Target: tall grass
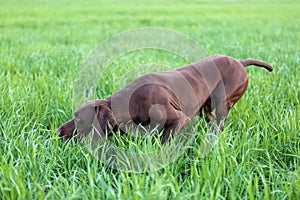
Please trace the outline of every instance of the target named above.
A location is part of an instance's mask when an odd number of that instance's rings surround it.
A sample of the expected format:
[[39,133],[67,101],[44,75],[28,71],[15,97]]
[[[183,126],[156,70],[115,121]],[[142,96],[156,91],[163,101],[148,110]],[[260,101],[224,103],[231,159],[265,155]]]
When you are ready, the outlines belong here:
[[[299,73],[300,57],[299,53],[300,5],[297,1],[217,1],[175,2],[171,1],[131,2],[115,1],[111,2],[83,1],[15,1],[1,1],[0,12],[0,92],[0,199],[7,199],[136,199],[300,199],[300,141],[299,114],[300,84]],[[273,65],[275,70],[271,73],[255,67],[246,68],[249,75],[249,87],[244,96],[230,112],[225,130],[222,134],[219,142],[205,158],[201,158],[199,151],[203,133],[199,127],[194,140],[187,151],[174,162],[162,169],[153,172],[137,173],[118,171],[105,165],[94,158],[83,145],[75,142],[61,143],[55,130],[59,125],[72,117],[72,92],[77,74],[82,64],[89,54],[99,43],[117,33],[127,30],[149,26],[164,27],[176,30],[185,34],[197,41],[209,54],[223,54],[242,59],[250,57],[263,60]],[[146,51],[126,55],[113,63],[103,80],[99,80],[98,96],[102,98],[108,96],[119,89],[118,83],[131,68],[144,63],[143,59],[168,65],[177,68],[185,62],[166,53]],[[137,149],[146,149],[143,141],[137,141]]]

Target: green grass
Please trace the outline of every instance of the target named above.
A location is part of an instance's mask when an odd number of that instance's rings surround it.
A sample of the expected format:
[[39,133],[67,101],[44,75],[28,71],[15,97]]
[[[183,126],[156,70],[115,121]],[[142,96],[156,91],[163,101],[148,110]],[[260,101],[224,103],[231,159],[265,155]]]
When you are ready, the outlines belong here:
[[[148,1],[129,2],[117,1],[107,2],[88,1],[18,1],[1,1],[0,6],[0,162],[0,199],[167,199],[300,199],[300,125],[299,121],[300,109],[300,80],[299,76],[300,68],[300,3],[296,1],[197,1],[193,3],[189,1]],[[138,174],[118,171],[110,168],[94,159],[83,145],[75,142],[61,143],[54,129],[72,117],[72,93],[79,70],[90,52],[106,39],[120,32],[133,29],[153,26],[177,30],[198,42],[210,54],[223,54],[242,59],[250,57],[263,60],[274,66],[274,71],[270,73],[263,69],[252,67],[246,68],[249,75],[249,88],[243,97],[231,111],[219,142],[205,158],[200,158],[199,147],[203,134],[200,127],[189,149],[173,163],[157,171]],[[175,68],[181,65],[184,61],[167,53],[149,50],[125,55],[111,64],[110,69],[99,82],[98,97],[107,97],[122,86],[114,84],[120,83],[128,72],[138,65],[150,62],[162,63]],[[146,150],[144,142],[138,141],[138,149]]]

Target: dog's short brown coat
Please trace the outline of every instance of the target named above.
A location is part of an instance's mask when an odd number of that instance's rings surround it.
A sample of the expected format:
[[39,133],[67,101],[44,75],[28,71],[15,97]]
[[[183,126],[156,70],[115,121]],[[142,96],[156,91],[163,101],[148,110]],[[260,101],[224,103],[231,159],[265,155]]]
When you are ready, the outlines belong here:
[[77,133],[87,135],[91,130],[93,125],[102,135],[94,135],[94,140],[98,140],[99,138],[112,133],[119,129],[123,132],[125,124],[130,121],[146,126],[152,123],[161,125],[163,129],[162,143],[165,143],[168,139],[171,132],[174,136],[183,127],[187,124],[189,119],[193,118],[198,113],[204,111],[206,118],[208,122],[215,122],[223,129],[223,122],[225,121],[229,111],[232,107],[243,95],[248,85],[248,77],[244,68],[250,65],[254,65],[266,68],[269,71],[274,70],[269,64],[259,61],[251,59],[245,60],[237,60],[228,56],[222,56],[216,55],[201,60],[195,63],[171,71],[148,74],[141,77],[133,81],[123,89],[117,92],[105,100],[94,100],[87,103],[74,113],[75,117],[58,128],[59,136],[65,139],[69,139]]

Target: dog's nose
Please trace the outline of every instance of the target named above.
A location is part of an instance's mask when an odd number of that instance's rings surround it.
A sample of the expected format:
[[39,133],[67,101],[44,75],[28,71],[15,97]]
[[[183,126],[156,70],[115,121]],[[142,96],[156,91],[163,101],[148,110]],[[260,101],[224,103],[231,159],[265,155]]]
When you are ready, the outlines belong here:
[[62,132],[61,128],[59,128],[55,130],[58,134],[59,137],[61,137],[61,139],[65,137],[63,136],[65,136],[63,130]]

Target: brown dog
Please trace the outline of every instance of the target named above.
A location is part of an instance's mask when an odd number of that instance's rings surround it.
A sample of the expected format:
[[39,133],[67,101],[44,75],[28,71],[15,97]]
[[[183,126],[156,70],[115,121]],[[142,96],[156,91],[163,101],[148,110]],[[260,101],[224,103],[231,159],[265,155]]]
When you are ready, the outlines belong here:
[[226,56],[211,56],[195,63],[175,70],[145,75],[133,81],[123,89],[104,100],[97,100],[91,101],[84,105],[75,112],[75,117],[58,128],[59,136],[65,139],[69,139],[77,134],[86,135],[90,133],[93,126],[99,134],[92,136],[95,141],[120,129],[124,133],[127,122],[152,128],[157,125],[163,130],[162,144],[166,142],[171,134],[173,136],[193,118],[198,113],[204,111],[207,121],[215,123],[222,129],[229,111],[233,106],[243,95],[248,85],[248,77],[244,67],[251,65],[263,67],[269,71],[274,70],[269,64],[255,60],[239,60]]

